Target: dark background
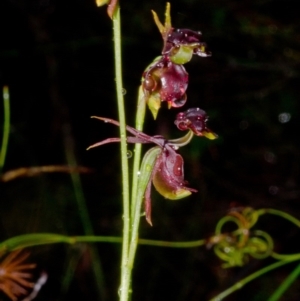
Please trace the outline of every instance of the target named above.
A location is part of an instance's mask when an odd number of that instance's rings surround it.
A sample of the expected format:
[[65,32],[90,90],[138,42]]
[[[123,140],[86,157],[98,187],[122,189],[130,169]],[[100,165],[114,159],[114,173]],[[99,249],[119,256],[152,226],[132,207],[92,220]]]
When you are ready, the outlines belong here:
[[[141,237],[161,240],[184,241],[206,238],[213,234],[215,225],[231,206],[250,206],[256,209],[270,207],[286,211],[298,217],[300,192],[299,181],[299,82],[300,45],[298,1],[267,0],[235,1],[179,0],[172,3],[172,23],[174,27],[201,30],[204,38],[213,54],[211,58],[195,58],[185,66],[189,73],[188,104],[184,108],[199,106],[210,114],[209,127],[220,136],[215,142],[198,137],[180,151],[185,160],[185,179],[200,192],[179,202],[167,201],[152,191],[154,228],[149,227],[143,219],[141,226]],[[1,0],[0,5],[0,86],[9,85],[11,94],[11,133],[4,172],[21,167],[67,164],[67,155],[74,155],[78,165],[94,169],[91,173],[81,175],[83,189],[95,234],[120,236],[122,232],[122,219],[119,147],[115,143],[87,152],[85,148],[96,141],[119,135],[115,126],[89,119],[92,114],[118,119],[115,99],[112,25],[105,8],[97,8],[92,0],[57,1],[51,0]],[[138,249],[133,278],[133,300],[207,300],[239,280],[271,262],[251,259],[243,268],[222,269],[220,260],[206,247],[191,249],[168,249],[142,246]],[[0,233],[2,240],[25,233],[48,232],[76,235],[83,234],[70,175],[63,173],[48,173],[34,177],[17,179],[0,185],[1,218]],[[97,244],[103,268],[106,298],[99,299],[91,270],[92,265],[89,246],[83,245],[69,246],[59,245],[32,248],[31,261],[37,261],[40,269],[47,272],[49,278],[36,300],[116,300],[119,283],[120,245]],[[137,91],[143,70],[161,52],[162,42],[149,10],[153,9],[163,18],[165,1],[122,1],[121,3],[122,23],[123,67],[127,123],[133,126]],[[293,269],[292,264],[255,280],[227,300],[265,300]],[[260,226],[274,237],[276,251],[284,253],[300,252],[297,246],[299,239],[298,229],[276,217],[265,217]],[[147,112],[145,132],[149,134],[162,134],[169,138],[179,137],[181,133],[172,125],[178,110],[168,111],[165,107],[160,111],[156,123]],[[76,256],[80,258],[70,288],[63,292],[61,288],[68,262]],[[281,300],[299,300],[299,283],[295,283]]]

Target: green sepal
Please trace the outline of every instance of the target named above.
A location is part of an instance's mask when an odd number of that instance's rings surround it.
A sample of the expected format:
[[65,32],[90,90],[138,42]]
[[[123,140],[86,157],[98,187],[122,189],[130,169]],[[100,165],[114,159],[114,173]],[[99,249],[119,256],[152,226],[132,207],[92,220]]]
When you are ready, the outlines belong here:
[[148,107],[152,114],[154,119],[155,120],[157,116],[159,110],[161,106],[161,99],[159,93],[154,93],[150,95],[148,99]]

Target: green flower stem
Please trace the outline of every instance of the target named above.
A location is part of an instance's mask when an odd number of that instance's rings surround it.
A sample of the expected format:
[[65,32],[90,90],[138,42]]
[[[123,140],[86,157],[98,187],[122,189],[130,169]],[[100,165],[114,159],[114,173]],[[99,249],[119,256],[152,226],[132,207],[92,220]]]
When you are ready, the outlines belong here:
[[280,299],[288,288],[292,285],[292,284],[298,277],[300,273],[300,264],[298,264],[298,265],[294,270],[281,284],[275,291],[268,300],[269,301],[276,301]]
[[128,251],[130,235],[130,210],[129,187],[129,181],[128,164],[127,153],[126,130],[125,112],[123,92],[122,73],[121,46],[121,29],[120,8],[117,4],[113,18],[113,35],[114,45],[115,67],[116,87],[118,108],[120,127],[121,149],[122,185],[123,183],[123,240],[122,247],[121,270],[120,300],[124,301],[128,300],[128,293],[127,288],[129,287],[130,279],[130,273],[128,267]]
[[1,149],[0,154],[0,172],[1,174],[5,161],[8,144],[9,135],[10,129],[10,103],[9,90],[8,86],[4,86],[3,89],[3,96],[4,114],[4,118],[3,133]]
[[176,139],[168,140],[169,143],[178,147],[182,147],[188,144],[192,139],[194,135],[194,134],[190,129],[187,134],[182,137]]
[[[135,144],[134,153],[133,173],[132,182],[131,207],[131,216],[132,220],[134,218],[135,210],[137,199],[137,195],[138,183],[140,171],[141,152],[142,146],[139,142]],[[142,88],[142,86],[139,87],[138,95],[138,99],[135,125],[136,129],[140,131],[143,131],[143,127],[145,116],[146,106],[146,102],[144,98],[144,94]]]
[[266,273],[271,271],[284,265],[291,263],[295,261],[300,260],[300,255],[297,255],[299,256],[288,260],[284,260],[277,262],[274,263],[264,268],[263,268],[256,272],[235,283],[235,284],[218,295],[208,301],[218,301],[222,300],[234,292],[240,289],[246,284],[259,277]]

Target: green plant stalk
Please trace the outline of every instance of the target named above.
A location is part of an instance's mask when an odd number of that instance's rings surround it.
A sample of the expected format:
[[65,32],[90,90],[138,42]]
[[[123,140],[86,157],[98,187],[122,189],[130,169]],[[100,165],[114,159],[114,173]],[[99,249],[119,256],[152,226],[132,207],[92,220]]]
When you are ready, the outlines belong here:
[[138,183],[137,195],[135,207],[134,217],[132,221],[132,225],[131,238],[129,252],[128,266],[129,266],[131,272],[133,268],[136,251],[138,243],[138,231],[141,218],[141,208],[144,198],[146,188],[150,180],[153,168],[155,164],[157,157],[162,151],[160,147],[156,146],[149,150],[145,155],[142,162],[141,167],[141,174]]
[[8,144],[10,129],[10,99],[9,90],[8,86],[4,86],[3,89],[3,97],[4,113],[4,117],[3,134],[1,147],[0,156],[0,172],[1,174],[4,166],[6,155]]
[[[62,273],[64,275],[63,276],[60,282],[61,282],[61,286],[60,291],[61,299],[59,300],[64,300],[66,295],[70,288],[70,286],[76,272],[79,263],[82,258],[83,252],[82,247],[88,248],[86,247],[88,247],[85,243],[85,245],[75,249],[76,248],[69,248],[68,250],[67,259],[67,263]],[[100,298],[105,298],[104,296]],[[100,300],[104,300],[106,299],[102,299]]]
[[272,254],[270,256],[275,259],[279,261],[279,260],[283,261],[281,260],[291,260],[298,259],[300,257],[300,253],[290,254],[279,254],[275,252],[272,252]]
[[[127,296],[120,300],[124,301],[128,300],[130,296],[129,295],[131,284],[132,270],[133,270],[136,251],[138,243],[138,234],[139,226],[141,218],[141,209],[144,198],[146,188],[148,184],[151,177],[152,171],[156,161],[157,157],[161,152],[160,147],[153,147],[146,153],[143,159],[141,166],[141,173],[138,181],[137,194],[134,211],[134,215],[132,219],[131,234],[129,247],[129,251],[127,265],[128,271],[128,277],[129,281],[125,283],[128,286],[123,288],[127,295]],[[122,296],[123,291],[119,292]]]
[[[77,203],[78,211],[84,231],[85,235],[94,235],[94,232],[83,191],[80,176],[78,173],[72,173],[70,174],[74,190],[75,198]],[[106,287],[104,279],[104,275],[100,258],[96,249],[95,246],[91,246],[91,249],[90,249],[93,261],[93,265],[92,267],[96,282],[96,286],[98,291],[98,294],[101,300],[105,300],[106,291]],[[74,142],[71,137],[70,128],[67,124],[64,128],[64,134],[65,150],[67,162],[69,166],[76,167],[77,164],[74,152]]]
[[291,215],[287,213],[276,209],[270,208],[263,208],[265,209],[261,209],[257,210],[258,215],[269,214],[271,214],[279,216],[286,219],[287,220],[294,224],[298,227],[300,227],[300,220]]
[[[71,244],[82,243],[122,243],[122,237],[108,236],[67,236],[58,234],[50,233],[39,233],[37,234],[26,234],[10,238],[0,243],[0,252],[10,252],[14,250],[43,245],[61,243]],[[139,239],[137,244],[158,247],[186,248],[192,248],[202,246],[206,244],[206,240],[201,240],[182,242],[163,241],[143,239]],[[299,256],[299,254],[295,254],[292,256]]]
[[128,300],[129,291],[130,275],[128,264],[128,253],[130,234],[130,209],[129,186],[128,160],[127,155],[126,126],[125,113],[123,92],[122,73],[121,44],[121,29],[120,6],[117,4],[113,18],[113,33],[114,47],[115,69],[116,88],[117,96],[118,110],[120,126],[121,150],[122,183],[123,197],[123,238],[121,262],[121,282],[119,292],[120,301],[124,301]]
[[300,254],[298,254],[298,256],[293,257],[293,258],[276,262],[264,268],[263,268],[256,272],[235,283],[235,284],[224,291],[208,301],[218,301],[222,300],[234,292],[240,289],[246,284],[259,277],[266,273],[271,271],[284,265],[287,264],[291,263],[295,261],[300,260]]
[[58,234],[50,233],[38,233],[36,234],[26,234],[10,238],[0,243],[0,253],[7,252],[19,249],[23,249],[28,247],[32,247],[42,245],[54,244],[61,243],[71,244],[82,243],[94,243],[98,242],[115,243],[122,243],[122,237],[100,236],[67,236]]
[[179,248],[191,248],[198,247],[206,245],[207,241],[206,239],[198,240],[194,241],[180,242],[162,241],[143,239],[138,239],[138,244],[141,245],[146,245],[158,247],[162,247]]
[[300,273],[300,264],[298,264],[298,265],[293,271],[281,284],[275,291],[268,300],[269,301],[276,301],[280,299],[288,288],[292,285],[292,284],[298,277]]
[[237,218],[233,216],[225,216],[219,220],[216,226],[215,233],[217,235],[218,235],[222,234],[222,229],[224,225],[225,224],[230,222],[235,223],[238,227],[239,228],[243,228],[243,226]]

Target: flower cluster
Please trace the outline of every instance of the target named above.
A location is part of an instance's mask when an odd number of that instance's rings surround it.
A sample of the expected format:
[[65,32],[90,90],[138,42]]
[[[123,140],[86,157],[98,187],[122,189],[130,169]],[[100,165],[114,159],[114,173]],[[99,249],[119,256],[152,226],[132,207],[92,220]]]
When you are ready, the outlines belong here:
[[160,21],[156,13],[152,11],[155,22],[162,35],[163,41],[163,46],[162,55],[155,59],[146,69],[143,74],[142,85],[144,94],[149,108],[155,119],[162,102],[167,102],[169,108],[174,107],[176,108],[181,107],[185,104],[187,99],[186,92],[188,85],[188,74],[183,65],[184,64],[190,61],[193,55],[197,55],[202,57],[206,57],[212,54],[206,50],[206,44],[200,40],[203,38],[201,32],[188,29],[176,29],[171,26],[170,9],[170,4],[167,3],[165,24],[163,25]]
[[[178,129],[182,131],[188,131],[187,134],[180,138],[172,140],[168,140],[161,136],[150,136],[136,129],[129,126],[126,127],[127,131],[133,135],[126,138],[128,143],[152,143],[156,145],[147,152],[144,157],[140,169],[139,188],[140,198],[145,200],[145,212],[147,222],[152,226],[151,213],[151,192],[152,184],[159,193],[167,199],[174,200],[179,200],[198,190],[188,187],[188,183],[184,179],[184,161],[181,155],[177,152],[179,148],[189,143],[194,135],[199,136],[203,136],[209,139],[216,139],[217,135],[210,130],[207,126],[208,117],[205,111],[198,108],[191,108],[183,112],[178,113],[175,122]],[[183,65],[192,59],[193,54],[203,57],[212,55],[206,50],[206,44],[200,40],[203,38],[200,32],[187,29],[175,29],[171,26],[170,9],[170,4],[167,3],[164,26],[159,20],[156,13],[153,11],[154,20],[162,35],[164,44],[161,56],[155,59],[146,69],[143,73],[141,89],[142,87],[143,98],[147,103],[155,119],[162,102],[167,102],[169,107],[177,108],[182,107],[187,101],[186,92],[188,85],[188,74]],[[112,142],[120,142],[121,138],[108,138],[89,147],[88,149]],[[94,116],[94,118],[119,126],[119,122],[112,119]]]

